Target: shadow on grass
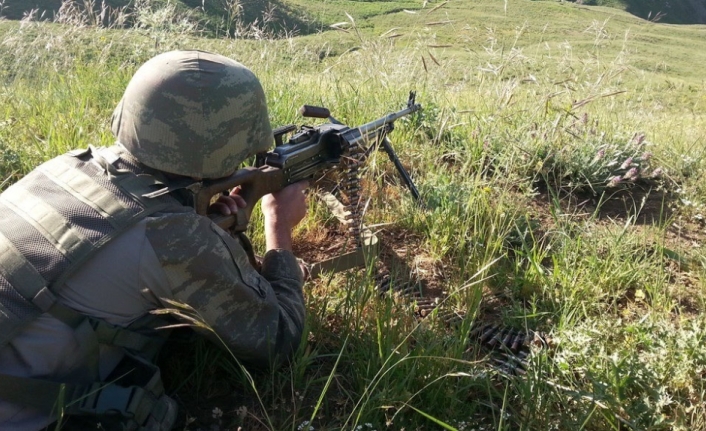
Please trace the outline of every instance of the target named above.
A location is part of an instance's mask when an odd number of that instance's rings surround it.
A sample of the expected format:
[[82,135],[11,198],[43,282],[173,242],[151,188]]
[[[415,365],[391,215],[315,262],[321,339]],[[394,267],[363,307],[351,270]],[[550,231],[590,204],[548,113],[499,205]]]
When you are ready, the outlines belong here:
[[630,217],[634,217],[637,224],[645,225],[650,224],[661,225],[667,222],[672,216],[671,194],[664,190],[657,190],[646,187],[637,186],[629,189],[624,189],[605,194],[604,200],[595,206],[595,213],[598,219],[616,219],[625,220]]
[[653,20],[664,23],[681,24],[706,24],[706,0],[623,0],[626,4],[626,11],[632,14],[648,20]]
[[641,18],[655,22],[675,24],[706,24],[706,0],[568,0],[590,6],[609,6],[623,9],[632,14]]
[[563,189],[555,190],[549,190],[545,185],[539,188],[539,202],[548,205],[553,201],[557,202],[562,211],[567,214],[583,214],[587,216],[593,216],[598,220],[627,220],[634,217],[634,224],[643,225],[662,225],[668,222],[673,214],[673,194],[666,190],[657,188],[647,185],[636,184],[628,188],[612,190],[608,189],[601,195],[596,196],[585,192],[568,191]]

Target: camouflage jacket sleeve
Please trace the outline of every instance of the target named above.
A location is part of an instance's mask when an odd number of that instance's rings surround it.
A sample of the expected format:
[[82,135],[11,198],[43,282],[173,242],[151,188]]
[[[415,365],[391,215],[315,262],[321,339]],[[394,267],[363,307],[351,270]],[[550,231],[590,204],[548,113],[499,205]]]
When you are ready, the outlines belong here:
[[290,356],[297,348],[302,335],[305,313],[302,289],[303,282],[300,268],[293,254],[283,250],[272,250],[265,255],[261,275],[253,268],[239,242],[205,218],[192,213],[162,215],[148,220],[146,235],[160,262],[169,282],[173,299],[194,308],[204,323],[213,330],[211,338],[223,343],[239,360],[258,364],[271,363],[276,356]]

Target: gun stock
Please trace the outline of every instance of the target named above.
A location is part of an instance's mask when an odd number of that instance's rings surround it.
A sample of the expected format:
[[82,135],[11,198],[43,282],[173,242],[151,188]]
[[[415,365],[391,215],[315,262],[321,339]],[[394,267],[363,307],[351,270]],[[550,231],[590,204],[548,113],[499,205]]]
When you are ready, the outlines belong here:
[[284,176],[284,172],[280,169],[265,165],[259,168],[247,167],[239,170],[227,178],[205,182],[196,196],[195,204],[197,213],[206,215],[212,198],[215,196],[239,186],[241,187],[240,194],[246,202],[245,208],[241,208],[236,215],[208,214],[212,221],[225,230],[231,229],[235,232],[242,232],[246,230],[255,205],[264,195],[280,190],[289,184]]

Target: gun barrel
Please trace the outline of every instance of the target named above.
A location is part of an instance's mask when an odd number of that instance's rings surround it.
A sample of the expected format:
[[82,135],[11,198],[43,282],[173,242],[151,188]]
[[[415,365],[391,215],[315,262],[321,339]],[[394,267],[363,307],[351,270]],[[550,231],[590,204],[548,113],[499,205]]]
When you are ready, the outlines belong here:
[[402,110],[389,114],[384,117],[362,125],[358,127],[358,129],[362,136],[366,137],[388,124],[390,124],[400,118],[420,110],[422,106],[419,104],[413,104]]

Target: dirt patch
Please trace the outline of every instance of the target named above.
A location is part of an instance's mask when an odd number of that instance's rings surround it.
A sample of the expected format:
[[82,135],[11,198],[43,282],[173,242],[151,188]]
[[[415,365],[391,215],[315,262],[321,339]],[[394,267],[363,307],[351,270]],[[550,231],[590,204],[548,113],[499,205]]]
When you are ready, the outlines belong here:
[[296,256],[309,264],[311,264],[325,260],[339,254],[343,254],[355,250],[355,242],[351,236],[345,231],[343,225],[335,228],[326,228],[316,229],[309,232],[303,237],[295,241],[294,240],[293,251]]
[[[375,230],[379,246],[378,263],[377,272],[388,272],[398,284],[418,283],[423,297],[441,297],[447,294],[448,271],[449,263],[434,258],[424,251],[424,240],[421,236],[393,226],[385,226]],[[294,254],[310,264],[322,261],[355,250],[355,242],[342,225],[333,228],[319,229],[308,233],[294,244]]]

